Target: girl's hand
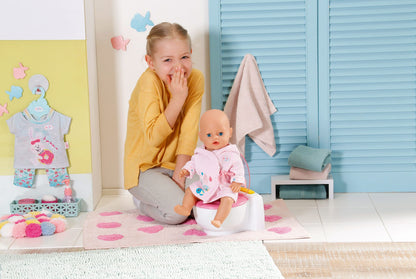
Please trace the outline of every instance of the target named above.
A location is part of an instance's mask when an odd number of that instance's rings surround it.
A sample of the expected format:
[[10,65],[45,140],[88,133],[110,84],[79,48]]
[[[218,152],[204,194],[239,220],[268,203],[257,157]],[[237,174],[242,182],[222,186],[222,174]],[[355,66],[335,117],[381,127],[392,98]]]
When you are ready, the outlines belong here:
[[182,69],[176,68],[174,73],[168,85],[169,89],[170,90],[172,95],[172,99],[183,105],[188,95],[188,92],[187,79],[184,74],[184,70]]
[[230,186],[230,187],[232,191],[233,192],[235,193],[240,191],[240,190],[242,183],[232,182]]
[[181,176],[180,173],[181,173],[184,166],[191,158],[191,156],[183,154],[178,154],[176,160],[176,165],[173,173],[172,178],[180,188],[184,191],[185,189],[185,180],[186,180],[185,176]]
[[174,172],[174,173],[172,177],[172,178],[176,183],[182,190],[185,190],[185,180],[186,180],[185,176],[181,176],[180,173]]

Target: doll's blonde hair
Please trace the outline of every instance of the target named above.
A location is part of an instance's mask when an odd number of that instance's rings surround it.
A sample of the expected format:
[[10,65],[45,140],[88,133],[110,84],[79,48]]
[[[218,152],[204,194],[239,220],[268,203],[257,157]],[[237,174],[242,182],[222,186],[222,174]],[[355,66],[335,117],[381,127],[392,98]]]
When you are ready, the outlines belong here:
[[187,30],[180,25],[176,23],[162,22],[162,23],[155,25],[150,31],[147,37],[146,51],[147,55],[152,55],[157,41],[163,39],[170,39],[177,38],[181,39],[188,40],[189,46],[191,50],[191,39],[189,35]]

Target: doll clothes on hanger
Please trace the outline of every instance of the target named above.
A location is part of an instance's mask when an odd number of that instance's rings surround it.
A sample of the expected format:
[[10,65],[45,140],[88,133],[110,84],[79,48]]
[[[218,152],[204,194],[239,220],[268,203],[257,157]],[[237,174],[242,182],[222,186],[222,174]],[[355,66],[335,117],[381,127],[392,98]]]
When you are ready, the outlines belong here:
[[50,186],[64,185],[69,176],[67,170],[69,163],[66,151],[66,145],[64,141],[64,135],[68,133],[71,120],[71,118],[56,111],[50,108],[44,97],[46,92],[49,87],[49,81],[42,75],[33,75],[29,81],[29,87],[33,94],[42,96],[36,100],[32,101],[30,105],[22,111],[17,113],[6,121],[9,127],[10,132],[15,135],[14,166],[15,170],[14,185],[30,188],[32,187],[36,169],[46,169]]

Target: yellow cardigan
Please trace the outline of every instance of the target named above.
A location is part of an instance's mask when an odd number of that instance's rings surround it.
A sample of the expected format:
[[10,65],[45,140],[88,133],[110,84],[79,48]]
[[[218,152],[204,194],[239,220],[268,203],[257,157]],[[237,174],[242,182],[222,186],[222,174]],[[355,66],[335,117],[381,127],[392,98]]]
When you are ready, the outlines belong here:
[[129,106],[124,155],[124,185],[125,189],[129,189],[138,185],[139,172],[155,167],[162,167],[173,170],[175,167],[176,155],[181,154],[192,156],[197,143],[198,133],[198,126],[201,110],[202,97],[204,92],[204,79],[203,75],[199,70],[193,69],[188,80],[188,96],[186,100],[181,113],[177,120],[173,129],[171,129],[164,114],[170,98],[170,93],[167,87],[161,79],[151,70],[147,69],[140,77],[131,95]]

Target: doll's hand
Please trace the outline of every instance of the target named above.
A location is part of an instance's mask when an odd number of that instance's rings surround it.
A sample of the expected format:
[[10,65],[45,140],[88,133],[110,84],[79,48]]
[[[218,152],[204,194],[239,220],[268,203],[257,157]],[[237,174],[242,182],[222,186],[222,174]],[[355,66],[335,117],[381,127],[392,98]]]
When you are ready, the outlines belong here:
[[184,70],[182,69],[176,68],[174,73],[168,85],[169,89],[170,90],[172,95],[172,99],[176,100],[181,103],[183,104],[188,96],[188,92],[187,79],[185,76]]
[[230,187],[232,191],[233,192],[235,193],[240,191],[240,190],[242,183],[232,182],[230,186]]
[[179,172],[179,176],[180,178],[187,177],[191,174],[190,173],[188,170],[184,169],[183,169]]

